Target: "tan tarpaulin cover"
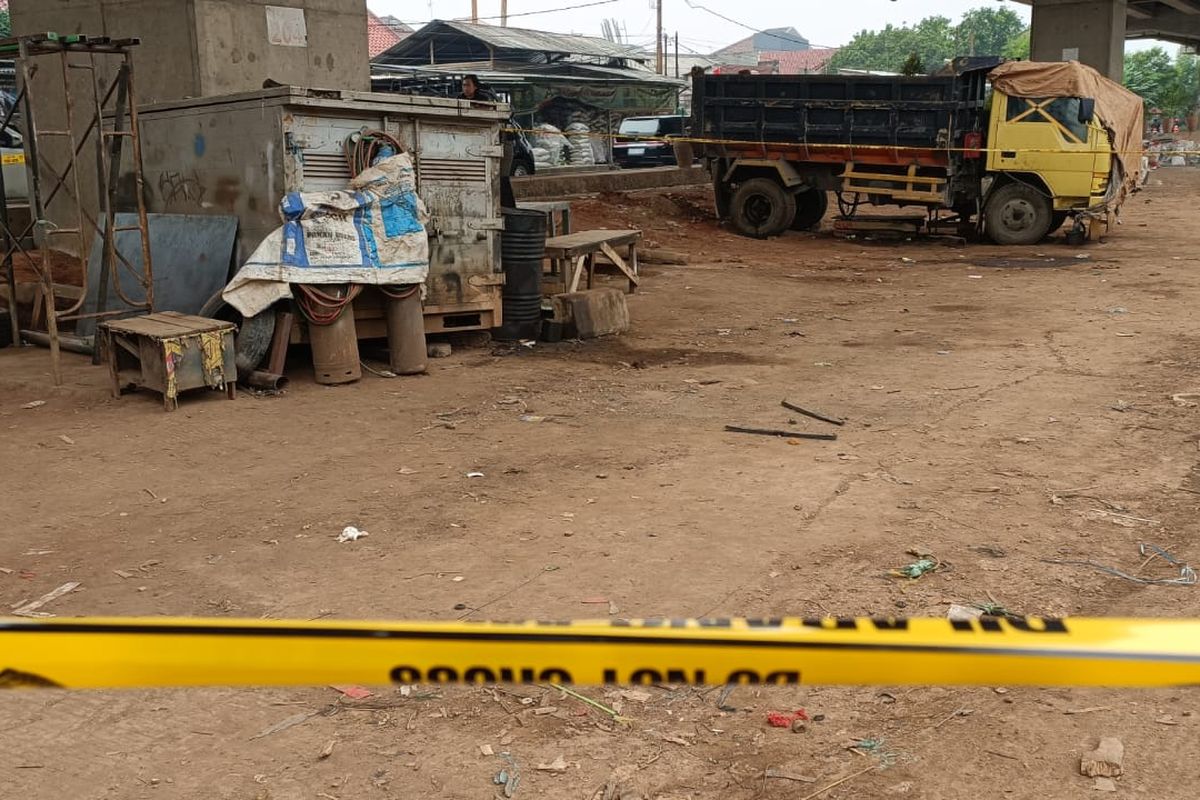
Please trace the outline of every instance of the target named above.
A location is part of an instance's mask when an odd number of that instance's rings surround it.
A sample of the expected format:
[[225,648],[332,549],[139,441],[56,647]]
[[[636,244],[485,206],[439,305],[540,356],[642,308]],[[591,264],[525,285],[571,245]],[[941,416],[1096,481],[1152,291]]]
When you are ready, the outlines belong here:
[[1097,119],[1110,132],[1120,173],[1113,182],[1116,193],[1110,192],[1109,208],[1115,209],[1137,185],[1141,162],[1143,127],[1143,101],[1141,97],[1102,75],[1094,69],[1075,61],[1056,63],[1016,61],[1000,65],[990,73],[990,80],[996,89],[1008,95],[1027,98],[1066,97],[1094,98]]

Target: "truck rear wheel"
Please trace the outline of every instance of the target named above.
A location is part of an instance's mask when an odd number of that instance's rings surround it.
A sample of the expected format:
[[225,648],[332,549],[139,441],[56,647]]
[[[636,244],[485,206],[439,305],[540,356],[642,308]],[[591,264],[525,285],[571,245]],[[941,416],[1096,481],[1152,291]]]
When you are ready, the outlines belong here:
[[796,214],[796,199],[794,195],[786,191],[781,184],[769,178],[753,178],[741,184],[734,193],[731,202],[730,217],[735,228],[744,235],[756,238],[763,238],[781,234],[791,226]]
[[793,230],[807,231],[816,227],[825,216],[828,206],[827,192],[816,189],[809,189],[798,193],[795,197],[796,205],[796,212],[791,226]]
[[988,201],[985,213],[985,230],[994,243],[1005,245],[1029,245],[1036,244],[1049,233],[1053,219],[1053,209],[1048,197],[1033,187],[1019,183],[1010,183],[996,189]]

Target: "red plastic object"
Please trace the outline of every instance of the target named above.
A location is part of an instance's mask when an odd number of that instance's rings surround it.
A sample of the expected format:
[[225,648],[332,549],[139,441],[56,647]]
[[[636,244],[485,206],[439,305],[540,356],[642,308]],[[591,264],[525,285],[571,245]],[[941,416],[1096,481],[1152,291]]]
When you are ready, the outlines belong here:
[[767,718],[768,724],[773,727],[782,728],[790,728],[793,722],[797,720],[808,721],[809,717],[804,709],[798,709],[793,713],[774,711],[768,713]]

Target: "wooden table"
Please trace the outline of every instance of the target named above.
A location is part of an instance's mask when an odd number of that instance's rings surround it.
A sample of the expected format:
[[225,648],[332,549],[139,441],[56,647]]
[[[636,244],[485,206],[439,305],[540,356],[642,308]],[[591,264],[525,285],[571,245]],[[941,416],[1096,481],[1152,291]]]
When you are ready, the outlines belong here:
[[161,312],[101,323],[97,328],[98,347],[108,363],[114,397],[118,397],[126,386],[151,389],[162,394],[165,411],[175,410],[179,392],[200,388],[224,389],[231,400],[235,398],[237,376],[234,337],[235,325],[229,322],[173,312]]
[[517,208],[525,210],[535,210],[544,212],[548,218],[548,237],[571,234],[571,204],[567,201],[532,201],[524,202],[518,201]]
[[[642,236],[641,230],[590,230],[546,239],[545,255],[554,264],[562,265],[564,290],[568,292],[577,292],[585,270],[588,288],[592,287],[597,254],[602,254],[628,279],[628,292],[633,293],[640,282],[638,274],[637,246]],[[625,248],[627,254],[624,258],[617,253],[617,248]]]

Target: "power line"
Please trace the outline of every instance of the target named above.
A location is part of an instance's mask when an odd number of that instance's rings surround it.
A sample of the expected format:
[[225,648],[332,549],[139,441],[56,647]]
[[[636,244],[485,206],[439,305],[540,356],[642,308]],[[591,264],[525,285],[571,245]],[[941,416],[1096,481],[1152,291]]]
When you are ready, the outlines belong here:
[[[524,12],[510,13],[505,17],[498,15],[477,17],[476,20],[496,20],[556,13],[583,8],[593,7],[615,3],[620,0],[594,0],[588,2],[551,9]],[[426,21],[404,20],[402,24],[413,26],[423,26],[435,21],[431,19]],[[450,20],[456,22],[472,22],[470,17],[457,17]]]
[[797,38],[775,31],[763,30],[726,16],[692,0],[683,0],[690,8],[703,11],[727,22],[758,34],[764,34],[781,40],[803,45],[811,48],[826,49],[838,49],[832,46],[814,44],[805,39]]

